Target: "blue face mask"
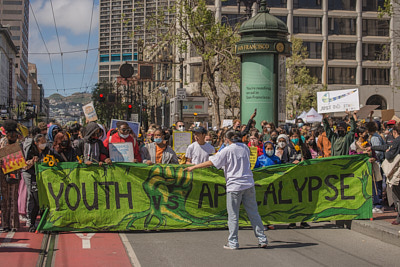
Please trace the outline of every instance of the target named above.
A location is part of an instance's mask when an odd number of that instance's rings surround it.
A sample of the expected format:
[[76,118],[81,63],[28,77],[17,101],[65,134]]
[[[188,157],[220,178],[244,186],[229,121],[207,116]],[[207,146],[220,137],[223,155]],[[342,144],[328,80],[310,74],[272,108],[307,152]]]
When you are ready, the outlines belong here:
[[271,157],[274,153],[274,151],[272,150],[267,150],[266,152],[267,156]]
[[295,138],[290,140],[296,145],[298,144],[299,140],[299,138]]
[[305,123],[297,123],[298,128],[301,128],[304,124]]
[[156,138],[155,137],[154,142],[160,144],[162,142],[162,138]]

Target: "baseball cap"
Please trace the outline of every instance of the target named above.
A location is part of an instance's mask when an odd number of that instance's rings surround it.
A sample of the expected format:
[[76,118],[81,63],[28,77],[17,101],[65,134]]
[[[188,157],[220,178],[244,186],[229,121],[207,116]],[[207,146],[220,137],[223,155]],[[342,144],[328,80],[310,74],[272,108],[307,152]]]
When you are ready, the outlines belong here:
[[394,120],[389,120],[387,123],[387,125],[395,125],[396,123],[396,121]]
[[195,127],[191,130],[194,132],[205,134],[207,134],[207,131],[204,127],[200,126],[196,126],[198,127]]

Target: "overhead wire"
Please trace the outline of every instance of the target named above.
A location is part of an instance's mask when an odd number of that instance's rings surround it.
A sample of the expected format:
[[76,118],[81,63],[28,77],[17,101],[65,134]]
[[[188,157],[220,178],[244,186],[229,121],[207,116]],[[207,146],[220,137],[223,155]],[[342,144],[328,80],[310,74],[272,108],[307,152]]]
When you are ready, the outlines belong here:
[[62,75],[62,79],[64,91],[65,93],[65,85],[64,72],[64,68],[63,55],[60,43],[60,41],[57,26],[55,17],[53,5],[53,1],[51,0],[50,1],[51,8],[52,10],[53,20],[55,28],[57,38],[60,52],[61,60]]
[[50,66],[52,74],[55,87],[58,93],[58,88],[56,83],[56,79],[55,79],[53,66],[50,54],[47,46],[42,33],[39,26],[34,10],[32,6],[31,2],[29,2],[29,5],[32,12],[33,18],[34,16],[35,23],[37,27],[42,40],[45,48],[47,52],[49,59]]
[[88,55],[88,49],[89,49],[91,33],[92,27],[93,16],[95,4],[95,0],[93,0],[92,3],[92,8],[90,22],[88,37],[88,39],[86,53],[83,72],[81,83],[81,88],[82,88],[85,75],[87,61]]
[[93,69],[90,77],[89,84],[91,84],[93,77],[93,76],[95,72],[96,67],[98,62],[99,54],[99,50],[96,57],[96,60],[93,66]]

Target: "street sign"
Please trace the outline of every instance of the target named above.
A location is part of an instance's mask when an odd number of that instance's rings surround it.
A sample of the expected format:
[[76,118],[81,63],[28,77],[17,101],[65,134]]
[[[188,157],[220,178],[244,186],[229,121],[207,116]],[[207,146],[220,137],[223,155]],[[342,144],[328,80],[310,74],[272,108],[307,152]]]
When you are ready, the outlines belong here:
[[135,122],[139,122],[139,117],[137,113],[133,114],[131,114],[131,121]]
[[178,100],[185,100],[186,98],[186,88],[177,88],[177,92],[176,96]]

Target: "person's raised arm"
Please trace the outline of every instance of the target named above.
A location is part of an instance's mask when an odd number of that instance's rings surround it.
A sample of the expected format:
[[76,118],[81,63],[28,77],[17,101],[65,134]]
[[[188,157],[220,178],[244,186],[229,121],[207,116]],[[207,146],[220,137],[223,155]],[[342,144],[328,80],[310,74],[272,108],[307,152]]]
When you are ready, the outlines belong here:
[[201,168],[205,168],[213,166],[213,163],[211,161],[207,161],[196,165],[185,168],[184,171],[189,171],[189,172],[194,170],[195,169]]
[[328,115],[327,113],[323,115],[323,122],[324,130],[326,133],[327,138],[331,141],[331,137],[332,138],[334,134],[330,127],[328,119],[329,117],[329,113]]

